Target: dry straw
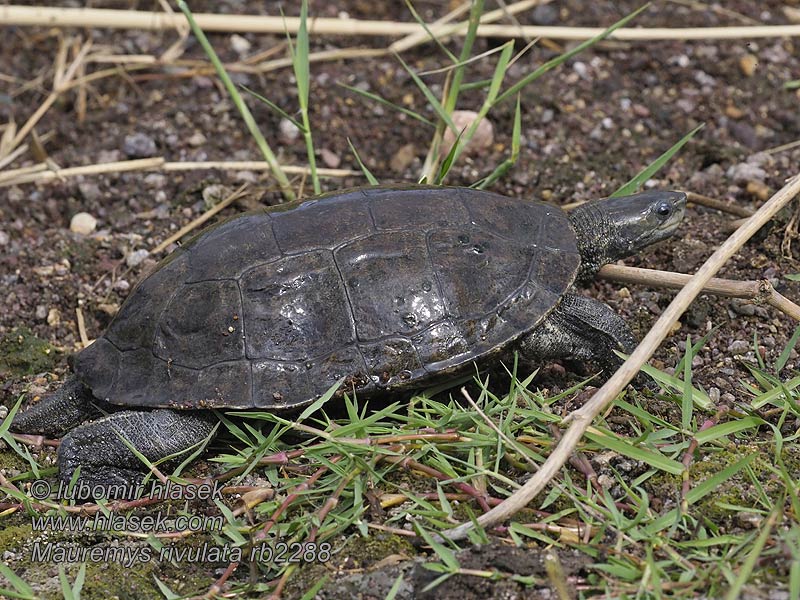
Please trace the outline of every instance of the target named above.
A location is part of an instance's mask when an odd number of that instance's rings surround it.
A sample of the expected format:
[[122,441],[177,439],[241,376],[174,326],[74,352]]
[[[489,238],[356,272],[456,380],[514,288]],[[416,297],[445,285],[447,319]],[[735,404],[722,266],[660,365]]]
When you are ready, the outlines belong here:
[[[183,16],[172,13],[88,8],[64,8],[9,5],[0,7],[0,25],[35,26],[86,27],[151,30],[179,29],[184,23]],[[630,41],[662,40],[735,39],[800,36],[800,25],[747,26],[686,28],[620,28],[611,35],[610,39]],[[427,37],[421,25],[415,22],[400,22],[331,18],[314,18],[309,23],[309,32],[313,34],[352,36],[381,36],[394,37],[415,34]],[[290,17],[255,15],[224,15],[201,13],[194,16],[203,31],[295,34],[300,26],[300,18]],[[604,28],[500,25],[485,24],[479,27],[477,35],[484,37],[509,38],[532,38],[541,37],[565,40],[587,40],[602,33]],[[430,25],[429,30],[435,35],[462,35],[465,29],[448,24]]]

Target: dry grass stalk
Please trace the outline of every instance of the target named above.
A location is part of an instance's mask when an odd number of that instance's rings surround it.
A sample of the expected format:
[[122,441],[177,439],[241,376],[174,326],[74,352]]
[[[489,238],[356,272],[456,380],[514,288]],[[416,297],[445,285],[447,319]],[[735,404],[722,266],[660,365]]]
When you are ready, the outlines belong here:
[[[718,248],[682,288],[629,358],[599,390],[578,410],[568,416],[564,423],[569,425],[561,441],[536,474],[502,503],[476,519],[478,525],[487,528],[505,520],[526,506],[556,476],[572,454],[594,419],[604,410],[639,371],[644,362],[650,358],[677,320],[712,277],[735,252],[782,208],[800,193],[800,174],[797,174]],[[443,537],[451,539],[463,539],[475,526],[472,521],[442,533]]]
[[[75,77],[84,61],[91,46],[91,41],[87,41],[76,53],[74,60],[66,67],[67,44],[62,40],[55,64],[55,72],[52,91],[45,100],[16,134],[8,146],[4,148],[5,153],[0,156],[0,160],[14,150],[30,132]],[[2,8],[0,8],[0,22],[2,22]]]
[[[150,171],[157,170],[165,172],[209,169],[266,171],[270,169],[268,163],[261,161],[219,161],[197,162],[166,162],[163,156],[143,159],[138,159],[97,164],[53,170],[49,170],[46,164],[42,163],[0,173],[0,188],[29,183],[45,183],[56,179],[61,180],[69,177],[95,175],[133,171]],[[343,177],[360,175],[359,171],[343,169],[317,168],[318,175],[325,177]],[[308,167],[290,165],[282,165],[282,169],[289,174],[304,174],[308,172]]]
[[[108,9],[37,7],[9,5],[0,7],[0,22],[6,25],[30,26],[95,27],[118,29],[166,30],[180,28],[184,22],[180,15],[152,12]],[[800,36],[800,25],[748,26],[684,28],[622,28],[615,31],[611,39],[626,41],[740,39]],[[296,33],[300,24],[300,18],[257,15],[229,15],[198,13],[193,16],[203,31],[211,32]],[[329,18],[314,18],[308,24],[309,33],[320,35],[397,36],[419,33],[424,30],[418,23]],[[539,26],[508,26],[486,24],[478,29],[478,36],[501,38],[531,38],[542,37],[565,40],[586,40],[601,34],[604,28]]]
[[248,184],[244,184],[228,196],[213,207],[180,229],[174,234],[159,244],[151,250],[151,254],[156,254],[161,252],[173,243],[177,241],[187,234],[203,224],[215,215],[235,201],[247,195],[246,190]]
[[82,311],[80,307],[76,307],[76,318],[79,334],[83,348],[87,347],[91,344],[91,340],[88,337],[85,325],[85,320]]
[[[800,307],[796,304],[775,290],[771,283],[765,279],[757,281],[742,281],[716,278],[712,278],[702,287],[702,292],[721,296],[752,300],[757,303],[765,303],[770,305],[796,320],[800,321]],[[673,289],[680,289],[691,279],[691,275],[664,271],[609,264],[604,266],[598,274],[598,278],[628,284],[640,284]]]

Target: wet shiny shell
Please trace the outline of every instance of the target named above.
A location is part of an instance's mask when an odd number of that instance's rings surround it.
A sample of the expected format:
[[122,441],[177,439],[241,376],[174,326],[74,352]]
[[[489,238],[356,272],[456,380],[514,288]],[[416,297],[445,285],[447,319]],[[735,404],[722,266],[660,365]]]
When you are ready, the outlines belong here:
[[118,404],[153,407],[204,408],[212,407],[284,409],[308,404],[344,377],[340,392],[355,389],[358,397],[424,387],[512,349],[515,341],[540,323],[573,281],[580,261],[574,231],[562,211],[549,205],[465,188],[416,187],[392,188],[381,187],[350,190],[266,211],[243,214],[206,230],[168,258],[134,289],[105,334],[77,356],[75,371],[97,396]]

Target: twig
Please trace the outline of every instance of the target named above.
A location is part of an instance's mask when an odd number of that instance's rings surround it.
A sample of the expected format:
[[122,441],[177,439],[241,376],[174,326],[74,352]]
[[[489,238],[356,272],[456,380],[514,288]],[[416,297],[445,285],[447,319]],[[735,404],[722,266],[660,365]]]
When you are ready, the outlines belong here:
[[[0,173],[0,188],[34,182],[39,183],[81,175],[93,175],[141,170],[146,171],[158,170],[170,172],[175,171],[198,170],[208,169],[265,171],[271,169],[266,161],[219,161],[197,162],[166,162],[163,157],[150,158],[120,161],[60,169],[56,171],[48,170],[44,163]],[[320,168],[316,170],[321,177],[344,177],[362,175],[357,170]],[[307,167],[292,165],[282,165],[282,169],[288,174],[302,174],[307,172]]]
[[[710,278],[702,288],[701,292],[723,296],[753,300],[758,303],[765,303],[770,305],[796,320],[800,320],[800,307],[796,304],[775,290],[771,283],[765,279],[754,281],[741,281],[717,278]],[[641,284],[674,289],[680,289],[690,281],[692,276],[678,273],[609,264],[604,266],[597,275],[601,279],[625,283]]]
[[77,324],[81,341],[83,348],[89,347],[90,343],[86,330],[84,317],[82,311],[80,307],[76,307],[76,314]]
[[[89,165],[55,170],[47,170],[47,165],[43,163],[22,169],[6,171],[0,174],[0,187],[23,184],[33,182],[43,182],[75,176],[84,175],[93,175],[106,173],[139,170],[150,170],[164,165],[164,158],[158,157]],[[34,167],[39,170],[33,171]]]
[[210,587],[204,595],[200,596],[201,599],[206,600],[217,597],[217,596],[222,590],[225,583],[228,579],[239,566],[239,562],[231,562],[229,565],[220,577]]
[[[673,325],[704,286],[734,253],[784,206],[800,193],[800,174],[797,174],[718,248],[681,290],[666,309],[649,332],[626,361],[586,404],[566,418],[564,423],[571,421],[561,441],[536,474],[501,505],[478,517],[477,524],[484,527],[490,527],[510,517],[528,504],[560,470],[567,461],[593,420],[619,393],[632,379],[666,336]],[[472,521],[442,533],[443,537],[456,540],[464,537],[476,526]]]
[[158,254],[170,245],[180,239],[188,233],[201,225],[222,210],[245,195],[246,183],[228,196],[213,207],[180,229],[174,234],[159,244],[151,250],[151,254]]
[[800,140],[795,140],[795,141],[780,145],[763,151],[762,154],[773,154],[792,149],[800,146]]
[[687,192],[687,198],[689,202],[691,202],[741,217],[747,218],[754,214],[752,210],[737,205],[724,202],[713,198],[692,192]]
[[[37,7],[10,5],[0,7],[0,21],[5,25],[29,26],[92,27],[118,29],[163,30],[175,29],[181,25],[182,19],[176,15],[156,12],[105,9]],[[800,35],[800,25],[749,26],[686,28],[619,28],[610,39],[633,41],[736,39],[774,37],[792,37]],[[299,18],[257,15],[230,15],[197,13],[194,18],[202,30],[211,31],[293,34],[299,30]],[[309,33],[318,35],[399,36],[423,32],[419,23],[329,18],[314,18],[308,24]],[[507,38],[525,37],[529,38],[542,37],[565,40],[587,40],[602,33],[604,28],[533,26],[508,26],[487,24],[478,28],[478,35],[482,37]],[[440,28],[430,27],[435,36]]]

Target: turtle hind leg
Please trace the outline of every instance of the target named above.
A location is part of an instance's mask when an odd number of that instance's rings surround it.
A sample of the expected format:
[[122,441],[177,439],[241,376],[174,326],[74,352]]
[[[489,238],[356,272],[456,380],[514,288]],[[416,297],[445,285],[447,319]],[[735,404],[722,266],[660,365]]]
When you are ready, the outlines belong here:
[[44,397],[41,401],[16,415],[11,425],[11,429],[21,433],[40,434],[50,437],[59,437],[82,422],[102,415],[105,409],[113,409],[108,403],[95,399],[90,390],[72,374],[58,389]]
[[573,359],[595,361],[608,376],[621,365],[623,360],[615,354],[614,350],[629,354],[636,348],[637,340],[624,320],[604,303],[575,294],[565,294],[558,305],[535,330],[522,340],[520,349],[523,356],[531,360],[552,359]]
[[216,421],[212,413],[200,411],[193,412],[158,409],[151,411],[122,411],[77,427],[62,439],[58,452],[58,462],[61,481],[69,483],[76,469],[80,467],[79,482],[93,488],[118,489],[120,485],[133,489],[140,483],[146,471],[146,466],[128,447],[121,438],[126,440],[152,463],[169,456],[186,451],[212,433]]

